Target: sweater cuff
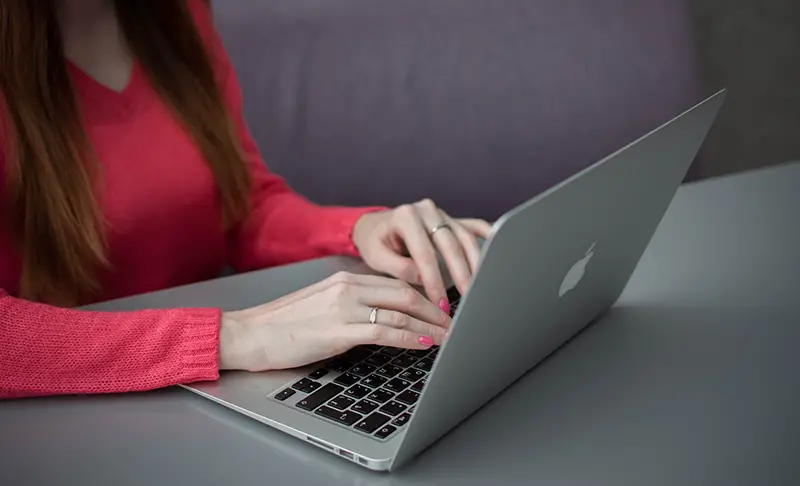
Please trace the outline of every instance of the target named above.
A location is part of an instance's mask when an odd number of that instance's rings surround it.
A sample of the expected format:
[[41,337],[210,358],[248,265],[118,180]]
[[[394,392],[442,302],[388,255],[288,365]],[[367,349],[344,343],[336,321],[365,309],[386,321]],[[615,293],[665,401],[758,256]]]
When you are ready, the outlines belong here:
[[334,244],[337,254],[360,258],[360,254],[353,241],[352,236],[354,227],[359,218],[365,214],[375,212],[390,210],[392,208],[375,206],[373,207],[329,207],[328,210],[335,212],[328,220],[331,221],[333,226],[330,233],[337,240]]
[[182,356],[181,383],[188,383],[202,381],[213,381],[219,379],[219,335],[222,311],[218,309],[198,309],[175,309],[177,319],[183,323],[184,345]]

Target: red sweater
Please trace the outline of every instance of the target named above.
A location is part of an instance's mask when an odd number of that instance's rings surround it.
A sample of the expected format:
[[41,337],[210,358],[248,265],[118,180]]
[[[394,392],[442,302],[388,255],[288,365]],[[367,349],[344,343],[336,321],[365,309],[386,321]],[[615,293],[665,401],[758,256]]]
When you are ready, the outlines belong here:
[[[102,165],[103,192],[99,202],[111,229],[108,238],[113,271],[102,275],[103,295],[97,300],[106,300],[215,278],[227,262],[240,272],[334,254],[357,255],[349,235],[358,216],[375,208],[320,207],[293,193],[283,180],[267,171],[241,116],[241,90],[204,4],[192,0],[195,20],[208,43],[253,176],[253,212],[243,224],[226,234],[220,230],[221,214],[213,179],[197,148],[160,101],[137,65],[128,85],[121,94],[105,87],[73,65],[69,65],[89,140]],[[110,313],[63,309],[16,298],[20,274],[20,256],[12,247],[9,229],[0,227],[0,398],[61,394],[110,393],[153,389],[183,383],[217,379],[220,309],[176,309]],[[4,162],[0,149],[0,192]]]

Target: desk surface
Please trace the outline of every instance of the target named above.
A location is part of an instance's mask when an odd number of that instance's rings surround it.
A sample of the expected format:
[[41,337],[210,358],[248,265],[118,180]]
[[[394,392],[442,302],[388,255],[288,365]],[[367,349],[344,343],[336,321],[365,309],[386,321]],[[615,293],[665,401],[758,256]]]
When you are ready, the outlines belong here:
[[[0,402],[0,484],[158,485],[280,484],[284,486],[366,484],[464,485],[507,484],[632,485],[800,485],[800,392],[795,375],[800,363],[796,342],[800,342],[797,251],[800,246],[800,164],[794,164],[687,185],[681,188],[610,320],[592,327],[400,471],[390,475],[369,472],[179,389],[123,396],[53,398]],[[298,288],[305,284],[290,267],[228,278],[97,306],[111,309],[189,305],[219,305],[228,309],[251,304],[270,295],[253,291],[274,278],[293,279]],[[342,258],[304,264],[343,268],[359,264]],[[686,311],[695,303],[710,309]]]

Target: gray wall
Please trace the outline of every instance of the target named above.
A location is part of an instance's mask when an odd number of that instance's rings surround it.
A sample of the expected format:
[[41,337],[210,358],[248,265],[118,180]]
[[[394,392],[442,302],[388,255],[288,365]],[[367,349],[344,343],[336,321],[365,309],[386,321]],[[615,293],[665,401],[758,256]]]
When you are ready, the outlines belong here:
[[693,169],[692,178],[706,177],[793,160],[800,160],[800,0],[690,0],[695,23],[700,66],[706,90],[710,92],[724,86],[730,89],[726,105],[707,141],[704,151]]

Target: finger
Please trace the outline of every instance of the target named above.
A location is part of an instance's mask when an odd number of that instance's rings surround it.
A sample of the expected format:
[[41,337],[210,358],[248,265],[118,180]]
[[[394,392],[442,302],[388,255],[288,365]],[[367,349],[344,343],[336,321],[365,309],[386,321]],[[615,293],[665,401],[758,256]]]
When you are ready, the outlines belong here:
[[421,281],[430,300],[446,309],[448,305],[443,279],[439,267],[434,246],[429,237],[422,221],[414,206],[402,206],[396,209],[396,222],[393,222],[394,228],[403,239],[405,245],[418,268]]
[[[344,280],[355,285],[372,286],[378,286],[396,288],[406,288],[407,284],[403,281],[399,280],[395,278],[378,275],[362,274],[353,274],[342,272]],[[336,280],[335,275],[332,279]]]
[[491,233],[492,227],[490,223],[484,220],[480,219],[456,219],[456,221],[469,231],[475,235],[484,239],[488,239]]
[[[463,294],[470,281],[471,273],[468,261],[461,245],[450,227],[444,227],[429,236],[443,258],[458,290]],[[428,228],[433,228],[448,220],[447,215],[432,203],[426,200],[417,205],[422,220]]]
[[415,262],[410,258],[401,255],[385,244],[380,244],[370,249],[370,256],[373,262],[377,262],[374,266],[375,270],[383,272],[403,281],[415,284],[420,284],[419,270]]
[[[427,323],[446,329],[451,326],[451,318],[442,308],[434,304],[413,288],[404,283],[405,288],[375,287],[359,287],[355,293],[356,303],[369,309],[375,307],[384,310],[390,310],[400,312]],[[365,317],[359,314],[348,317],[351,322],[363,322]]]
[[[446,333],[446,329],[420,320],[401,312],[379,308],[375,314],[376,319],[374,323],[399,329],[405,329],[420,335],[424,335],[432,337],[435,343],[440,345],[444,340]],[[366,320],[363,315],[359,322],[368,322],[372,323],[368,315]],[[373,309],[364,308],[364,314],[371,314]]]
[[451,229],[466,255],[472,276],[477,271],[481,252],[476,236],[471,232],[465,228],[456,220],[449,218]]
[[267,308],[273,311],[280,309],[310,297],[335,285],[340,285],[345,284],[375,286],[402,288],[407,287],[405,283],[396,279],[373,275],[354,274],[342,271],[335,274],[325,279],[269,302],[262,305],[241,311],[244,313],[253,313],[258,314]]
[[391,327],[378,324],[354,324],[352,325],[344,326],[343,332],[345,334],[344,338],[356,345],[370,344],[408,349],[428,349],[435,343],[432,337],[405,329],[396,329]]

